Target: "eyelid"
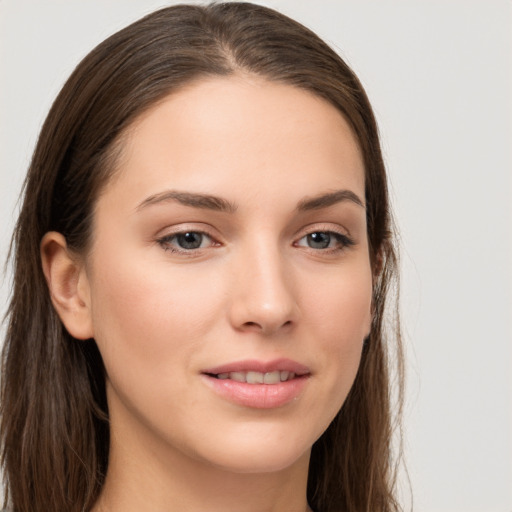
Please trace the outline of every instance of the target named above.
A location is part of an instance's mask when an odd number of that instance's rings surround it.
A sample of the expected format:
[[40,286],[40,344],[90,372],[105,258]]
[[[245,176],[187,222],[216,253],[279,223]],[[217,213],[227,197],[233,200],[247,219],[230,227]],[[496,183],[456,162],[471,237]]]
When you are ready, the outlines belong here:
[[[298,233],[293,244],[295,247],[299,247],[305,250],[311,251],[316,254],[320,253],[325,255],[339,253],[344,251],[356,245],[356,242],[347,229],[345,229],[338,225],[328,224],[324,224],[312,224],[305,227]],[[333,234],[338,239],[340,246],[336,247],[330,247],[321,249],[319,248],[308,247],[307,245],[299,245],[299,242],[313,233],[322,233]]]
[[[222,245],[217,236],[213,235],[212,230],[204,227],[204,224],[199,225],[194,223],[188,224],[184,223],[179,225],[166,228],[162,230],[155,236],[154,241],[165,250],[175,254],[193,257],[203,253],[207,249]],[[202,247],[194,249],[185,249],[170,245],[170,239],[186,233],[198,233],[210,239],[211,243],[206,247]]]
[[154,240],[169,237],[180,234],[190,232],[195,232],[203,234],[217,240],[220,236],[216,234],[216,230],[208,224],[201,222],[183,222],[176,224],[167,226],[161,229],[154,235]]
[[306,226],[300,229],[297,233],[295,238],[298,239],[303,238],[303,237],[316,232],[331,232],[348,238],[353,239],[348,229],[341,226],[337,224],[331,223],[314,223]]
[[[165,250],[178,255],[182,255],[191,257],[198,256],[208,249],[224,245],[219,236],[212,233],[215,230],[205,223],[196,223],[192,222],[170,226],[159,231],[153,240]],[[330,253],[341,252],[357,244],[350,234],[349,230],[337,224],[329,223],[314,223],[306,226],[297,232],[292,245],[298,247],[318,253],[321,252],[325,254]],[[314,233],[329,233],[335,235],[338,239],[340,246],[322,249],[304,246],[298,244],[302,239]],[[189,249],[181,248],[175,245],[171,245],[170,242],[173,238],[186,233],[198,233],[210,239],[208,246]]]

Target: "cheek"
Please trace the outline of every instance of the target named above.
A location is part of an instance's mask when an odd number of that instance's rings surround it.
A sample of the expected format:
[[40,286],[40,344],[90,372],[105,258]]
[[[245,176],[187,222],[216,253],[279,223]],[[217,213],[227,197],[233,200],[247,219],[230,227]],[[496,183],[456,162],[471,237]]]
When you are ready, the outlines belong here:
[[325,401],[323,405],[330,419],[339,411],[353,383],[359,367],[363,342],[370,330],[371,321],[372,281],[370,265],[362,264],[352,267],[335,278],[324,282],[323,291],[311,295],[307,310],[311,311],[310,324],[316,331],[317,348],[316,353],[317,364],[325,373]]
[[335,348],[342,349],[346,345],[359,345],[369,333],[372,317],[371,313],[372,293],[372,277],[370,265],[363,260],[354,265],[348,265],[338,273],[333,273],[329,279],[323,279],[321,287],[315,287],[313,282],[308,283],[307,289],[316,291],[312,293],[304,293],[306,304],[304,309],[312,314],[312,320],[320,332],[325,334],[325,342]]
[[140,423],[150,427],[151,431],[167,427],[169,413],[176,417],[189,417],[187,409],[196,397],[192,392],[194,360],[218,315],[220,297],[215,286],[204,286],[203,280],[196,270],[195,278],[184,268],[172,269],[166,260],[144,264],[140,256],[132,259],[126,254],[122,257],[112,257],[116,254],[112,251],[108,257],[96,258],[102,263],[96,267],[95,286],[92,291],[95,338],[105,365],[110,392],[109,405],[112,420],[118,425],[120,421],[132,425],[132,419],[137,418]]
[[91,291],[94,334],[110,375],[119,368],[132,369],[139,372],[149,369],[149,374],[155,375],[160,367],[167,365],[163,373],[169,374],[169,363],[176,360],[176,367],[186,365],[186,358],[209,330],[219,306],[215,294],[216,286],[204,286],[200,275],[192,276],[182,269],[172,269],[164,260],[143,265],[144,259],[136,254],[131,258],[126,253],[122,256],[113,252],[97,256],[98,265],[94,268],[94,286]]

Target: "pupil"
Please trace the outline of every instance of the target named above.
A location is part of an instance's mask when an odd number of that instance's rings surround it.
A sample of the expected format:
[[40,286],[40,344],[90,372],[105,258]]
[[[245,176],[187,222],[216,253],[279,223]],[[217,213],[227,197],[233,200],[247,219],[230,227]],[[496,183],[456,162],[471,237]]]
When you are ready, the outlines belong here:
[[310,247],[314,248],[323,249],[329,247],[331,238],[328,233],[320,232],[315,233],[308,234],[308,243]]
[[196,249],[200,247],[202,242],[202,235],[199,233],[191,232],[187,232],[177,236],[177,241],[180,247],[187,249]]

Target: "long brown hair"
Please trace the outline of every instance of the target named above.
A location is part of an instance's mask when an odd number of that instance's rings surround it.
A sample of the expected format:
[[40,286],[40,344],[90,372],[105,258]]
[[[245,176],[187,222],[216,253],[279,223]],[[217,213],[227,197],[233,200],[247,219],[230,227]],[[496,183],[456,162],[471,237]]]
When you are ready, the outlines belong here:
[[2,355],[1,411],[1,461],[4,469],[5,501],[15,512],[86,511],[93,506],[102,488],[108,463],[109,433],[104,368],[94,340],[75,341],[64,328],[52,306],[40,263],[40,241],[48,230],[64,234],[69,247],[78,253],[86,251],[90,241],[93,210],[96,198],[113,173],[122,135],[137,116],[173,91],[203,76],[227,76],[240,70],[308,90],[332,103],[343,115],[355,133],[364,158],[368,233],[371,260],[375,271],[374,292],[374,318],[370,336],[365,341],[360,368],[347,400],[329,428],[313,446],[308,483],[308,501],[316,512],[390,512],[400,509],[394,496],[395,466],[391,446],[393,426],[390,368],[394,368],[400,397],[402,376],[399,329],[395,324],[393,358],[389,358],[384,326],[385,301],[397,271],[385,171],[375,119],[363,87],[346,63],[310,30],[273,10],[246,3],[229,2],[200,6],[175,5],[153,13],[108,38],[84,58],[72,74],[55,101],[41,131],[24,186],[24,200],[11,245],[11,256],[14,267],[13,292],[7,316],[7,333]]

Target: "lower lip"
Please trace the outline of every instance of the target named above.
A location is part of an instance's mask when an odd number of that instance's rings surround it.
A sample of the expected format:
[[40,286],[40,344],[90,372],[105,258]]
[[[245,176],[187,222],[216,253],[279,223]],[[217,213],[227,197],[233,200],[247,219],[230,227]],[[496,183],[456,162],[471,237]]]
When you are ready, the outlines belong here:
[[217,394],[231,402],[246,407],[261,409],[269,409],[284,406],[300,396],[308,380],[308,375],[296,377],[294,379],[274,384],[250,384],[236,381],[229,379],[220,379],[206,375],[203,376],[207,383]]

